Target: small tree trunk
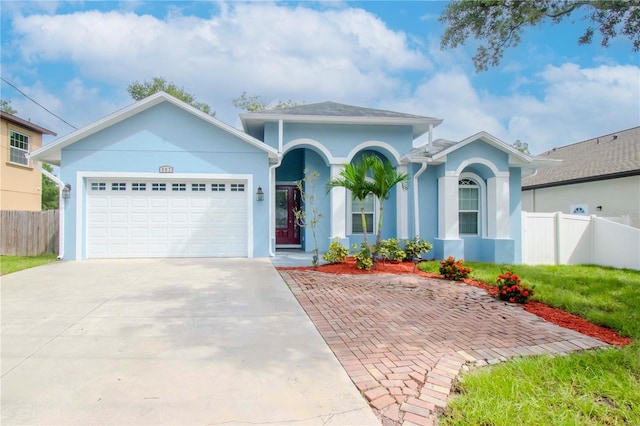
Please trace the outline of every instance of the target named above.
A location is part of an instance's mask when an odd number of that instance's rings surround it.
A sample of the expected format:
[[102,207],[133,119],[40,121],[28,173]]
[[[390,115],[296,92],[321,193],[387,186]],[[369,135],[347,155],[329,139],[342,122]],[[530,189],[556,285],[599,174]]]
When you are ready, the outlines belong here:
[[365,213],[364,204],[361,200],[360,206],[361,204],[361,216],[363,231],[363,235],[364,243],[368,248],[367,233],[367,229],[366,218]]
[[383,207],[383,203],[384,202],[380,201],[378,224],[376,242],[376,247],[379,247],[381,243],[381,231],[382,227]]

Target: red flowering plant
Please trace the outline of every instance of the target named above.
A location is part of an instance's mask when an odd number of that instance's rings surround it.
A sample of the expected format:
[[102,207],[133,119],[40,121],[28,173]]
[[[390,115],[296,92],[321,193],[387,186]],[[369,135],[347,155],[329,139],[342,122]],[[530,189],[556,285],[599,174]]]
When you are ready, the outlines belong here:
[[462,280],[468,277],[469,273],[471,272],[471,268],[464,266],[462,259],[458,260],[451,256],[450,256],[445,260],[440,262],[439,272],[445,279],[452,280]]
[[498,276],[498,278],[496,282],[498,286],[498,298],[511,303],[520,303],[522,304],[527,303],[528,299],[536,293],[532,289],[522,283],[520,277],[510,271],[507,271],[503,274]]

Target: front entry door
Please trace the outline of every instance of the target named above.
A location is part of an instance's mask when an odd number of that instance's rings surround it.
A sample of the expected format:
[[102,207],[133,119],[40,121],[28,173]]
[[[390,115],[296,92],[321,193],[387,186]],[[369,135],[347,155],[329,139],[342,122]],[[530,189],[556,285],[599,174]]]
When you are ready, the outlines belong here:
[[277,185],[276,190],[276,245],[300,245],[300,229],[296,222],[294,211],[300,208],[300,190],[294,185]]

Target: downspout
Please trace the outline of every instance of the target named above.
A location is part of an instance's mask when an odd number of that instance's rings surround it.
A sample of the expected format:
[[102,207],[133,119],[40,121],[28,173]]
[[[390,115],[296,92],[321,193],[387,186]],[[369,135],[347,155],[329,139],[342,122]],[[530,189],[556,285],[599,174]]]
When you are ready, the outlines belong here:
[[[276,257],[275,250],[275,222],[274,218],[275,202],[275,180],[273,179],[275,175],[275,168],[280,167],[283,157],[281,153],[278,156],[277,162],[269,166],[269,215],[268,213],[269,221],[269,257]],[[272,239],[274,243],[272,247]]]
[[[57,185],[59,192],[59,219],[58,242],[59,246],[58,251],[58,255],[57,259],[61,261],[64,257],[64,217],[65,207],[63,195],[64,182],[57,177],[41,167],[38,161],[32,160],[34,167],[43,174],[49,179]],[[30,155],[28,153],[24,155],[29,161]]]
[[420,231],[419,220],[419,187],[418,180],[421,175],[427,168],[427,161],[423,161],[421,167],[418,171],[414,176],[413,179],[414,217],[414,236],[419,236]]

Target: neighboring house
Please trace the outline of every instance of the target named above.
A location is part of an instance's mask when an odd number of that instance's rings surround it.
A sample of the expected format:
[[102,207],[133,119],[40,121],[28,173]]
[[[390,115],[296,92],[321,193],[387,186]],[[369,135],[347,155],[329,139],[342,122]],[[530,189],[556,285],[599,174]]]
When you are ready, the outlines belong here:
[[538,157],[562,161],[559,166],[541,169],[531,176],[524,177],[522,183],[522,210],[529,212],[560,212],[574,214],[596,215],[603,217],[624,218],[619,221],[625,222],[628,216],[630,226],[640,228],[640,126],[630,129],[553,149]]
[[[410,176],[409,189],[395,188],[389,200],[385,201],[383,237],[410,238],[417,234],[435,244],[430,256],[441,258],[448,256],[499,262],[521,262],[521,225],[520,202],[521,170],[545,163],[520,152],[483,131],[460,142],[436,141],[417,148],[415,140],[426,133],[431,141],[432,129],[441,123],[439,119],[328,102],[240,115],[244,131],[233,128],[164,93],[157,93],[45,146],[33,154],[34,159],[61,166],[61,179],[73,189],[65,204],[64,254],[69,259],[116,257],[179,257],[202,256],[235,257],[272,257],[277,247],[299,247],[310,252],[314,246],[309,229],[299,229],[291,213],[301,200],[294,184],[304,178],[304,171],[317,171],[318,209],[322,216],[317,229],[319,249],[324,252],[334,236],[347,245],[362,242],[358,209],[345,189],[335,188],[326,194],[325,185],[330,178],[338,175],[344,164],[358,160],[364,154],[376,154]],[[366,202],[369,231],[372,235],[378,212],[376,199]]]
[[40,171],[33,167],[33,161],[28,159],[25,155],[41,147],[44,134],[56,136],[56,133],[13,115],[0,111],[1,152],[0,157],[0,210],[22,210],[37,211],[41,210],[41,196],[42,176]]

